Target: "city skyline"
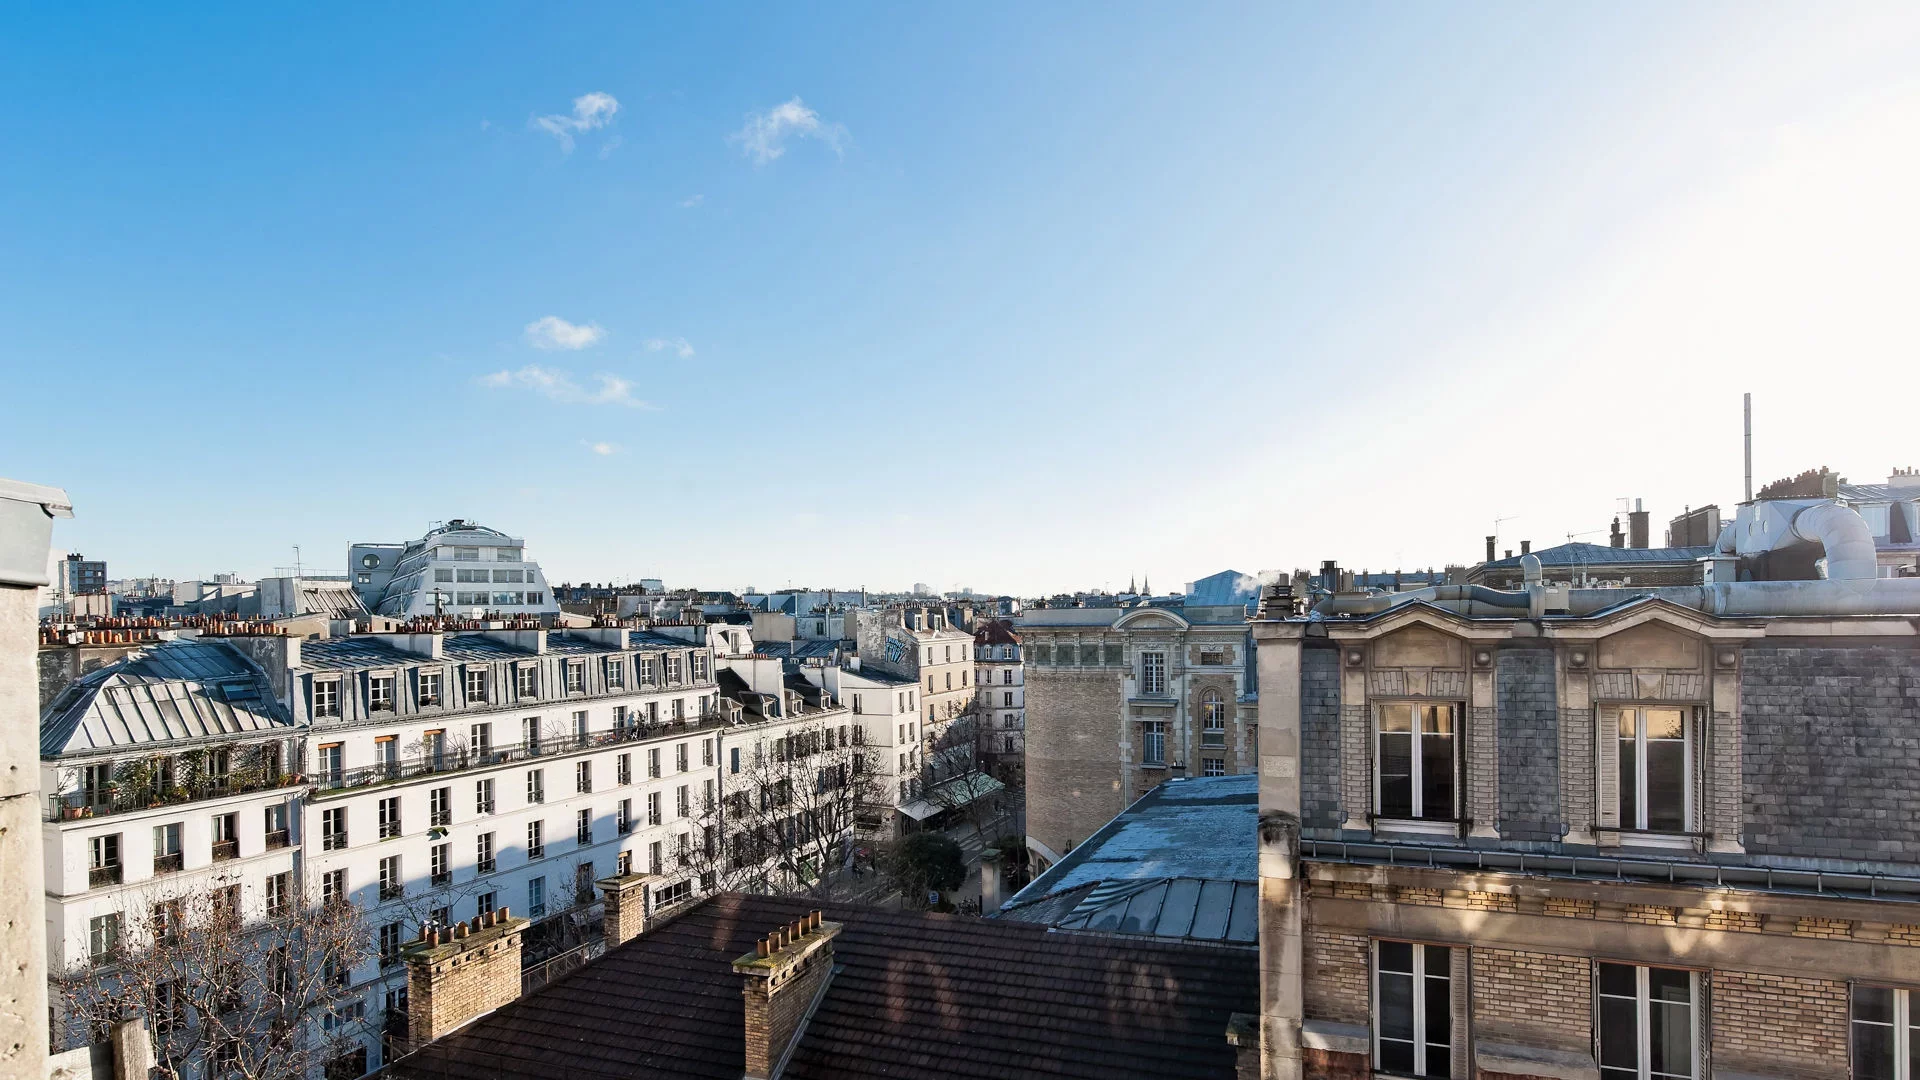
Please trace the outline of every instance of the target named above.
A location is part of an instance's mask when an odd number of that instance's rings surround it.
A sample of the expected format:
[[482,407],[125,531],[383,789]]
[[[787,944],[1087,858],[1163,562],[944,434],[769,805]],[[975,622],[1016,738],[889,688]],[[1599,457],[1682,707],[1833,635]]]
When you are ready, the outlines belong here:
[[[15,227],[0,265],[1,367],[36,406],[0,435],[11,474],[67,488],[77,507],[53,541],[135,574],[267,573],[299,544],[323,566],[351,540],[416,537],[430,519],[467,515],[523,536],[557,581],[651,576],[706,585],[925,582],[1020,593],[1318,564],[1407,569],[1476,559],[1491,527],[1542,546],[1607,526],[1619,498],[1642,498],[1657,520],[1740,493],[1739,393],[1755,393],[1755,482],[1826,464],[1861,482],[1915,461],[1897,410],[1881,420],[1873,396],[1911,369],[1920,215],[1909,194],[1920,179],[1920,13],[1899,6],[1628,5],[1600,14],[1511,6],[1422,11],[1109,8],[1098,21],[1063,11],[632,12],[554,20],[505,8],[386,13],[380,24],[325,11],[300,24],[126,9],[86,21],[23,12],[0,51],[0,85],[37,104],[0,120],[10,159],[0,204]],[[1806,411],[1808,390],[1837,392],[1840,405]]]

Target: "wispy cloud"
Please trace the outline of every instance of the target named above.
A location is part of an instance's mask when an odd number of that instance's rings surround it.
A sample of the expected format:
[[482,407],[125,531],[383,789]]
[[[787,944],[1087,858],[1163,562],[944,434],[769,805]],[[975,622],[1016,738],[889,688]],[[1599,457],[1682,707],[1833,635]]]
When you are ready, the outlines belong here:
[[651,352],[672,351],[682,358],[689,358],[695,355],[695,349],[683,336],[672,338],[650,338],[643,343],[645,348]]
[[825,142],[839,155],[850,136],[843,124],[823,122],[816,111],[806,106],[798,96],[767,111],[749,114],[743,129],[729,137],[729,141],[740,145],[744,154],[758,166],[766,164],[784,155],[788,141],[793,138],[813,138]]
[[554,401],[567,404],[612,405],[643,409],[653,408],[650,404],[633,396],[633,383],[618,376],[604,373],[593,375],[593,387],[582,386],[569,372],[537,365],[528,365],[516,371],[504,370],[481,376],[477,381],[483,386],[496,389],[520,389],[533,392]]
[[536,348],[547,350],[579,350],[595,345],[605,337],[605,331],[595,323],[574,324],[556,316],[548,315],[526,325],[524,332],[527,341]]
[[593,441],[581,440],[581,445],[587,448],[594,454],[600,456],[613,456],[623,449],[620,445],[605,441]]
[[704,194],[694,194],[680,201],[679,206],[682,208],[692,208],[700,206],[704,200]]
[[602,92],[592,92],[574,99],[572,115],[557,114],[535,117],[530,120],[530,126],[546,131],[557,139],[565,153],[573,151],[575,134],[605,127],[612,122],[619,109],[619,103],[612,95]]
[[615,135],[607,139],[602,145],[598,153],[599,159],[604,161],[608,159],[616,149],[622,145],[624,140],[621,136]]

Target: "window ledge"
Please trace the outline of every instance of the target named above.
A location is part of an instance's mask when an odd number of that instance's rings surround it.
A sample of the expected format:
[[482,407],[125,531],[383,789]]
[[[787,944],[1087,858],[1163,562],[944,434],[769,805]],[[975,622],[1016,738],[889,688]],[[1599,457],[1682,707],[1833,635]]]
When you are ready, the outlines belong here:
[[1411,836],[1457,838],[1461,831],[1461,823],[1454,821],[1438,821],[1432,820],[1375,818],[1373,825],[1374,831]]

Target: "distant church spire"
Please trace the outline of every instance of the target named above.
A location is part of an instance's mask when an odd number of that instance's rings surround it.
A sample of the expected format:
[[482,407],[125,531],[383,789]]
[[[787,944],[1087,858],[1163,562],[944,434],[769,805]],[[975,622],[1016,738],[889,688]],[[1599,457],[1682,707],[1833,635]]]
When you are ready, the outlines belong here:
[[1133,578],[1131,576],[1129,580],[1128,591],[1129,594],[1137,594]]
[[1149,580],[1143,577],[1141,585],[1141,594],[1152,596]]

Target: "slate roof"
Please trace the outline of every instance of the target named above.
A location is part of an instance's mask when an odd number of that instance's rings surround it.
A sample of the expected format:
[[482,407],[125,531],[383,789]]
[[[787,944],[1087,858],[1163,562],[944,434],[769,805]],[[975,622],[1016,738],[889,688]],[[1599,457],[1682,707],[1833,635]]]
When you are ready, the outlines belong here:
[[449,634],[443,640],[443,655],[446,660],[483,661],[501,659],[522,659],[534,655],[531,650],[518,648],[481,634]]
[[274,696],[264,673],[238,652],[215,642],[176,640],[156,643],[81,678],[58,696],[41,718],[41,755],[47,758],[250,736],[270,737],[294,732],[291,721]]
[[[788,1079],[911,1077],[921,1080],[995,1080],[1016,1076],[1120,1080],[1230,1077],[1235,1058],[1224,1034],[1231,1014],[1258,1010],[1257,950],[1162,943],[1100,934],[1067,934],[1028,924],[825,904],[824,917],[845,927],[834,943],[836,970],[782,1076]],[[738,1080],[744,1070],[742,979],[730,966],[762,935],[818,905],[786,898],[720,894],[543,988],[394,1063],[389,1074],[408,1080],[467,1078],[600,1080],[691,1077]]]
[[423,662],[426,658],[397,648],[384,640],[368,635],[302,641],[299,667],[320,670],[348,670],[385,667]]
[[[1571,542],[1531,552],[1540,560],[1543,567],[1638,565],[1653,563],[1683,563],[1695,561],[1713,553],[1713,545],[1651,548],[1616,548],[1611,546],[1581,542]],[[1519,568],[1523,555],[1482,564],[1480,569]]]
[[1191,589],[1182,599],[1185,606],[1248,606],[1258,602],[1259,586],[1255,578],[1234,570],[1225,570],[1193,582]]

